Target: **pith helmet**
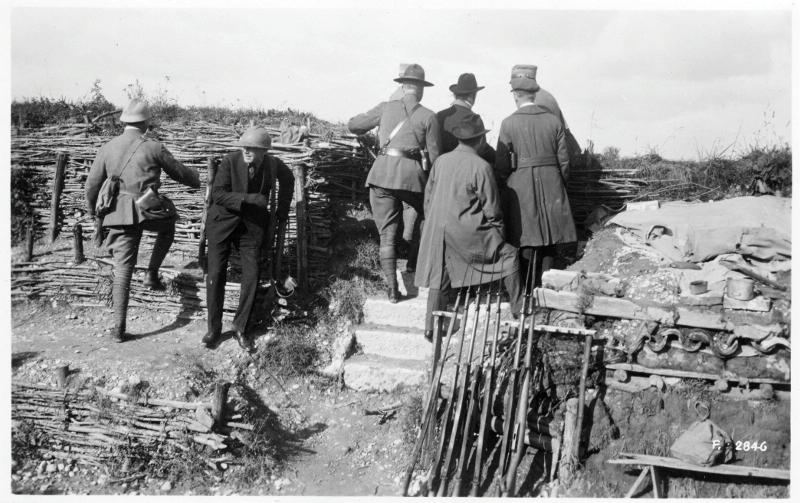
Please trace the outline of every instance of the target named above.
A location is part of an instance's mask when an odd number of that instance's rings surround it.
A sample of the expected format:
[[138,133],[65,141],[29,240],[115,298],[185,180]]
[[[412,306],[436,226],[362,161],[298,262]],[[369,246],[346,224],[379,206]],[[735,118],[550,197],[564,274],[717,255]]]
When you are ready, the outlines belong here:
[[138,99],[132,99],[124,109],[120,117],[120,121],[126,123],[136,123],[150,120],[151,114],[147,103]]
[[539,86],[536,80],[537,67],[534,65],[515,65],[512,69],[510,83],[513,90],[522,90],[534,92],[539,91]]
[[433,86],[433,84],[425,80],[425,73],[423,68],[418,64],[408,64],[404,69],[402,64],[400,67],[400,73],[399,77],[394,79],[394,81],[401,83],[407,82],[418,83],[426,87]]
[[271,148],[271,138],[267,130],[262,127],[251,127],[243,133],[237,143],[237,146],[244,147],[267,149]]
[[478,86],[474,74],[470,73],[464,73],[459,76],[457,83],[450,86],[449,88],[452,93],[457,94],[467,94],[484,89],[484,86]]
[[452,133],[454,136],[460,140],[467,140],[481,136],[485,134],[489,131],[484,128],[484,125],[480,116],[476,114],[471,114],[466,116],[453,128]]

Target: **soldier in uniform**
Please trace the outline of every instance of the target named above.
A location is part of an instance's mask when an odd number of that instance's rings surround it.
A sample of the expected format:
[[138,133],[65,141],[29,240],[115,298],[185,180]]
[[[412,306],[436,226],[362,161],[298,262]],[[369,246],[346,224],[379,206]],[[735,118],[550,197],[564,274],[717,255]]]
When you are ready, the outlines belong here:
[[197,170],[179,163],[162,144],[145,136],[151,116],[147,103],[133,99],[122,112],[120,119],[125,125],[124,132],[101,147],[93,163],[88,176],[85,191],[89,214],[94,217],[100,189],[106,179],[115,176],[119,178],[119,190],[113,209],[102,218],[102,226],[108,229],[107,246],[112,254],[114,263],[114,276],[112,294],[115,313],[115,323],[111,337],[117,342],[124,342],[131,277],[137,261],[138,250],[143,231],[152,231],[157,233],[144,283],[147,287],[157,290],[165,289],[159,278],[159,269],[169,250],[174,238],[177,215],[171,202],[158,198],[155,194],[160,185],[160,180],[162,169],[173,180],[193,188],[199,188],[200,182]]
[[290,169],[279,159],[266,153],[271,146],[271,139],[265,128],[251,127],[239,138],[238,145],[241,149],[225,156],[218,169],[211,193],[212,202],[208,210],[207,219],[208,251],[208,272],[206,280],[208,315],[208,330],[201,342],[210,349],[216,348],[222,336],[222,319],[227,268],[232,244],[238,248],[242,266],[241,292],[232,330],[240,346],[249,352],[254,350],[253,341],[247,337],[246,330],[254,303],[259,279],[259,256],[263,247],[272,246],[266,239],[270,222],[269,201],[277,183],[277,197],[276,220],[277,226],[288,218],[294,187],[294,178]]
[[[482,90],[486,86],[479,86],[473,73],[464,73],[459,76],[457,83],[449,87],[455,99],[449,108],[437,112],[437,118],[439,122],[441,134],[441,152],[446,153],[455,149],[460,143],[451,131],[466,117],[477,115],[472,109],[475,103],[478,91]],[[485,160],[493,166],[495,159],[495,150],[484,141],[478,153]]]
[[347,126],[354,134],[362,134],[379,125],[379,137],[380,151],[368,175],[366,182],[370,189],[370,202],[373,214],[380,236],[380,263],[388,285],[387,295],[391,303],[397,302],[399,298],[396,275],[396,240],[404,202],[415,209],[420,218],[424,218],[423,205],[423,193],[427,177],[427,169],[439,155],[439,125],[434,113],[420,104],[425,87],[434,85],[426,81],[423,68],[417,64],[407,65],[395,81],[400,83],[404,93],[400,100],[382,102],[370,110],[350,119]]
[[512,314],[516,317],[520,313],[522,296],[517,249],[506,242],[499,192],[491,165],[478,155],[487,133],[480,117],[471,113],[450,129],[460,144],[451,152],[440,156],[432,169],[425,193],[426,224],[423,228],[420,259],[415,278],[415,285],[429,288],[425,332],[426,339],[431,340],[433,332],[432,311],[444,309],[444,293],[450,286],[457,287],[477,285],[502,278],[510,297]]
[[576,231],[566,190],[566,183],[569,173],[569,158],[565,130],[562,121],[548,109],[535,104],[536,94],[540,90],[535,78],[535,68],[528,65],[518,65],[513,68],[510,82],[517,110],[502,122],[497,145],[495,169],[498,178],[505,186],[504,205],[507,239],[513,245],[521,248],[522,270],[527,271],[528,261],[537,256],[533,277],[535,286],[540,283],[541,272],[552,267],[555,251],[555,245],[577,241]]

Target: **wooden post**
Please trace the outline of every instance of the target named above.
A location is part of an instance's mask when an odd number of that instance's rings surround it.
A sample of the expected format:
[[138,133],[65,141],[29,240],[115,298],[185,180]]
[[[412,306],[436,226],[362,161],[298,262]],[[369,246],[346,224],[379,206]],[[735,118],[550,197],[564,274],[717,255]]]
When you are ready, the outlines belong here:
[[305,182],[306,176],[304,164],[293,165],[293,172],[295,179],[296,225],[296,234],[298,277],[299,287],[303,290],[308,290],[308,272],[306,222],[307,201],[305,195]]
[[581,450],[581,441],[583,426],[583,419],[585,407],[585,398],[586,382],[588,375],[588,368],[591,355],[591,347],[593,338],[591,334],[585,335],[583,361],[582,370],[580,379],[578,403],[578,407],[576,415],[575,437],[572,447],[573,451],[572,454],[574,459],[579,462]]
[[26,230],[26,262],[33,262],[34,241],[35,237],[35,221],[32,215],[28,220],[28,224]]
[[82,226],[78,222],[73,228],[73,237],[74,259],[74,264],[80,264],[85,261],[83,243]]
[[67,152],[59,152],[57,156],[57,161],[55,169],[55,174],[53,184],[51,204],[50,225],[50,243],[54,242],[59,233],[58,221],[60,200],[64,185],[65,171],[68,159]]
[[221,424],[225,410],[230,383],[224,382],[219,382],[215,384],[214,397],[212,404],[212,414],[215,424]]

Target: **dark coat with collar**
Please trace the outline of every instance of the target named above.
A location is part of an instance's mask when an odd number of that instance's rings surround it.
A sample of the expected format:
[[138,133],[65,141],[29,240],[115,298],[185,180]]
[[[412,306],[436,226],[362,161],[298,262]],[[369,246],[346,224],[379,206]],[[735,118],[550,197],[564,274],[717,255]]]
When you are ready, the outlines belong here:
[[[241,223],[245,224],[245,229],[254,242],[262,242],[270,222],[269,210],[250,205],[244,202],[248,187],[248,166],[245,162],[241,150],[225,155],[218,169],[211,193],[212,203],[208,210],[206,227],[209,243],[220,243],[231,236]],[[287,220],[294,191],[294,177],[290,169],[279,159],[269,155],[265,155],[261,164],[255,169],[261,169],[263,173],[261,186],[258,192],[270,199],[272,187],[277,184],[277,220]],[[274,162],[276,166],[276,180],[273,180],[269,162]]]
[[[441,154],[453,151],[459,144],[458,139],[452,134],[453,130],[463,119],[472,115],[478,115],[470,109],[461,105],[454,104],[449,107],[436,113],[440,127],[441,137]],[[478,152],[479,156],[491,165],[495,163],[495,151],[491,146],[485,143]]]
[[[501,184],[505,185],[503,207],[508,242],[519,247],[544,246],[577,241],[577,236],[566,189],[569,172],[569,160],[565,131],[562,121],[547,109],[536,105],[529,105],[520,108],[502,122],[499,134],[495,170]],[[511,152],[516,157],[517,167],[512,169]]]
[[[364,113],[351,118],[348,123],[348,129],[355,134],[364,134],[379,125],[379,146],[400,149],[426,148],[431,166],[440,154],[440,137],[439,124],[434,113],[419,103],[414,95],[406,95],[401,99],[381,103]],[[420,162],[403,157],[379,155],[374,162],[366,180],[366,185],[398,190],[406,190],[420,193],[424,191],[427,175],[423,170]],[[403,119],[407,121],[387,144],[390,134]]]
[[199,174],[195,168],[188,167],[176,160],[163,144],[145,136],[137,129],[126,129],[122,134],[100,147],[88,174],[85,190],[88,212],[93,216],[101,186],[105,180],[111,176],[120,176],[120,192],[117,197],[114,210],[104,217],[103,226],[134,225],[140,223],[134,200],[151,187],[157,190],[161,184],[160,180],[162,169],[173,180],[193,188],[198,188],[200,184]]
[[421,287],[442,288],[445,270],[453,287],[486,283],[518,272],[517,249],[507,243],[504,238],[504,228],[499,193],[491,166],[469,146],[459,145],[452,152],[442,155],[432,167],[425,193],[425,209],[426,219],[423,228],[414,284]]

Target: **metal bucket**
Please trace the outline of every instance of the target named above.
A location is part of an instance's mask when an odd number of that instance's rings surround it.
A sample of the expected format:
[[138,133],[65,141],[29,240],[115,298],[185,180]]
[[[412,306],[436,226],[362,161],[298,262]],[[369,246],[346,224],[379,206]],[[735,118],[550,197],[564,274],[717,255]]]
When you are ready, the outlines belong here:
[[747,301],[752,299],[755,297],[754,286],[754,280],[747,278],[734,278],[728,277],[726,283],[726,292],[727,296],[738,300]]

